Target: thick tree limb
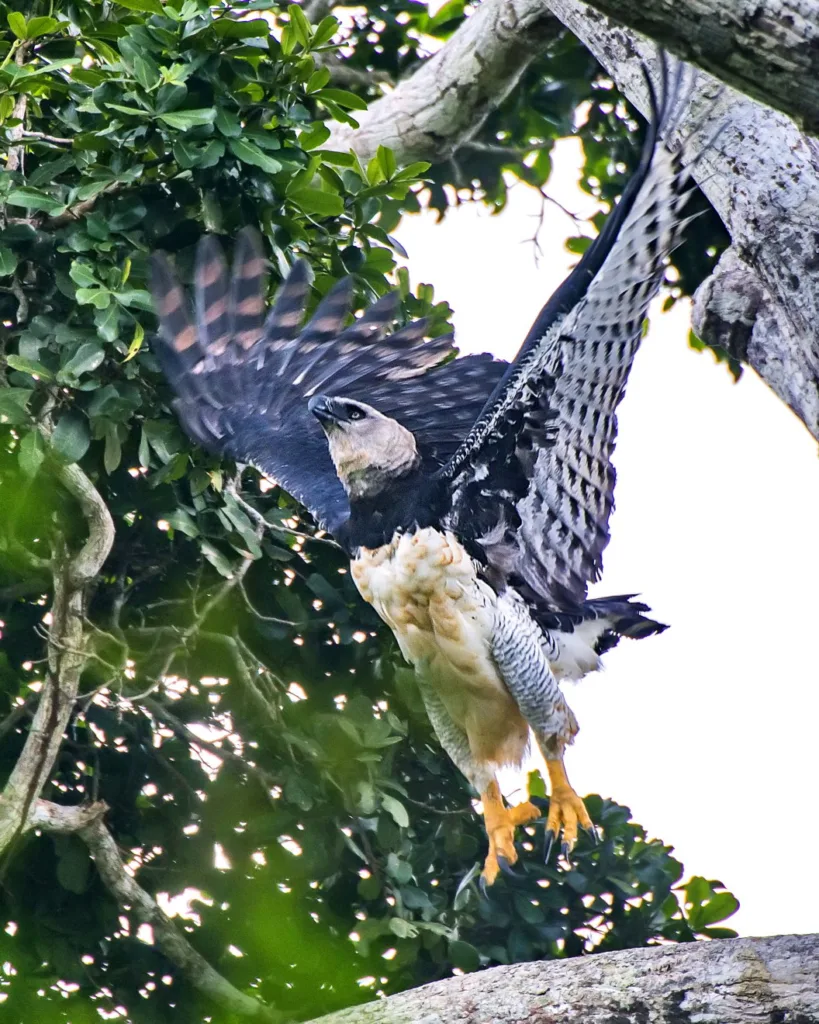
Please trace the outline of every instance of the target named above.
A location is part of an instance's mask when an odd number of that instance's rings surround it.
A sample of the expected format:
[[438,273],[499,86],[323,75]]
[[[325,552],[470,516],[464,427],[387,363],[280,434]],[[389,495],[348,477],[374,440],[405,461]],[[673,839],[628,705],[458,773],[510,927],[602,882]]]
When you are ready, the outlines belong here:
[[653,0],[589,0],[589,6],[636,31],[653,39],[676,56],[705,70],[749,97],[787,113],[808,132],[815,134],[819,128],[819,0]]
[[[699,127],[701,146],[720,128],[693,174],[730,233],[734,246],[722,259],[714,276],[703,284],[695,300],[694,326],[699,336],[709,344],[722,347],[754,369],[803,421],[813,435],[819,440],[819,344],[815,327],[819,319],[819,264],[816,259],[817,201],[819,194],[819,140],[801,134],[790,119],[727,88],[721,90],[711,77],[700,73],[689,108],[682,113],[678,135],[684,138]],[[584,42],[627,95],[643,110],[648,109],[641,64],[656,68],[656,47],[576,0],[549,0],[549,6],[566,26]]]
[[460,144],[474,135],[489,114],[509,93],[533,58],[542,52],[547,40],[554,38],[559,26],[542,0],[486,0],[442,48],[394,91],[376,102],[360,118],[360,126],[356,131],[342,124],[334,125],[325,148],[339,150],[354,149],[364,161],[372,158],[380,144],[393,148],[401,164],[422,160],[439,162],[448,158]]
[[519,964],[454,978],[321,1018],[319,1024],[519,1024],[524,1021],[552,1024],[669,1024],[767,1024],[774,1021],[815,1022],[819,1019],[819,934],[758,939],[739,939],[664,946],[555,961]]
[[[707,344],[723,348],[753,368],[819,439],[819,265],[816,259],[816,197],[819,193],[819,141],[801,134],[789,117],[726,89],[720,99],[709,107],[719,88],[714,80],[702,74],[694,101],[680,122],[683,136],[699,123],[704,142],[719,123],[723,130],[695,171],[700,184],[732,236],[733,247],[695,298],[694,329]],[[330,148],[353,148],[367,160],[381,143],[392,148],[400,162],[445,159],[478,130],[489,110],[513,88],[527,64],[556,30],[547,8],[588,46],[633,101],[647,109],[640,63],[656,64],[656,47],[577,0],[484,0],[476,12],[416,74],[369,108],[357,132],[341,125],[326,145]],[[785,32],[790,7],[806,17],[818,0],[762,0],[757,5],[734,0],[730,18],[740,17],[746,5],[748,33],[759,31],[766,17],[779,17]],[[647,6],[677,18],[704,6],[724,12],[727,5],[716,0],[689,0],[677,5],[668,0],[652,0]],[[780,90],[797,94],[805,57],[801,48],[796,77],[786,68]],[[742,73],[763,83],[776,62],[764,51],[757,71],[749,67]],[[729,81],[737,79],[733,62],[719,67],[712,53],[710,65]],[[813,39],[819,29],[797,20],[790,28]],[[625,9],[644,10],[643,0],[626,0]],[[816,96],[818,77],[803,94]],[[594,0],[617,7],[621,11],[620,0]],[[819,45],[809,59],[819,61]]]
[[30,816],[27,827],[59,834],[76,833],[87,845],[103,883],[125,913],[133,913],[140,922],[151,926],[156,945],[193,987],[229,1013],[243,1019],[260,1021],[266,1024],[281,1024],[282,1016],[258,1000],[241,992],[215,970],[193,947],[188,940],[145,890],[141,888],[125,868],[114,840],[103,821],[106,805],[102,803],[69,807],[39,799]]

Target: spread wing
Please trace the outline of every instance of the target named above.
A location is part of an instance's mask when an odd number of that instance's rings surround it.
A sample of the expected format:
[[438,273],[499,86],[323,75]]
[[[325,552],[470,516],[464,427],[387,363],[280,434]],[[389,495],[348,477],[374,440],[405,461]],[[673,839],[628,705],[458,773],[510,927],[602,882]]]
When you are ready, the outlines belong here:
[[664,264],[682,229],[680,211],[687,197],[687,176],[680,159],[658,141],[673,118],[683,93],[680,71],[670,79],[665,67],[660,103],[651,90],[653,116],[640,166],[621,200],[585,258],[543,310],[521,349],[463,444],[442,472],[451,484],[450,528],[482,545],[490,565],[519,587],[530,602],[552,610],[570,608],[585,600],[589,581],[599,578],[613,502],[615,475],[611,460],[616,434],[615,410],[622,397],[649,303],[661,284]]
[[184,292],[164,255],[154,256],[152,288],[160,322],[157,354],[176,395],[176,409],[188,434],[207,449],[256,466],[306,506],[322,526],[335,533],[349,515],[348,499],[336,475],[319,422],[307,410],[307,399],[318,391],[361,398],[400,420],[416,434],[420,449],[436,468],[452,456],[508,365],[485,357],[469,357],[440,365],[454,354],[451,336],[426,340],[427,321],[417,321],[384,337],[397,310],[397,295],[386,295],[346,328],[353,287],[348,279],[337,284],[322,301],[307,325],[302,324],[312,277],[307,263],[297,262],[278,294],[272,311],[266,316],[266,264],[256,232],[245,230],[237,238],[231,274],[216,239],[205,236],[197,249],[194,310],[190,309]]

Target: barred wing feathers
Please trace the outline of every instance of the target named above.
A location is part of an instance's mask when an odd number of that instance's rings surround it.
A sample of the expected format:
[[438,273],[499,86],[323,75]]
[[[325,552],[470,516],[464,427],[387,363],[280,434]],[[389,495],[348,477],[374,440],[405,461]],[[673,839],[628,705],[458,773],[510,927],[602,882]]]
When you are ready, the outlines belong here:
[[616,435],[616,407],[622,398],[648,306],[660,286],[665,261],[681,231],[681,208],[687,199],[686,174],[678,157],[656,142],[658,131],[664,131],[679,102],[679,74],[664,95],[660,110],[652,95],[655,127],[648,139],[650,151],[638,171],[639,187],[632,192],[630,206],[617,231],[596,239],[608,248],[593,279],[583,286],[584,293],[567,314],[538,319],[545,332],[538,338],[531,335],[466,440],[444,471],[452,488],[451,527],[483,545],[491,565],[517,584],[531,603],[544,609],[574,608],[585,599],[589,582],[599,577],[613,502],[615,474],[611,461]]
[[[152,288],[161,326],[157,354],[176,395],[176,409],[188,434],[209,450],[256,466],[306,506],[322,526],[335,533],[349,516],[349,502],[335,471],[320,424],[307,410],[307,399],[316,392],[362,398],[399,419],[417,435],[419,446],[436,467],[449,458],[474,422],[507,365],[478,356],[438,365],[454,354],[451,336],[426,340],[426,321],[417,321],[384,337],[396,313],[397,296],[384,296],[345,329],[353,291],[349,279],[338,283],[321,302],[308,323],[302,326],[311,280],[308,264],[298,261],[280,289],[271,313],[265,317],[266,264],[256,232],[244,230],[236,241],[232,274],[214,237],[204,237],[197,248],[193,312],[166,257],[154,256]],[[446,401],[434,406],[430,397],[446,391]]]

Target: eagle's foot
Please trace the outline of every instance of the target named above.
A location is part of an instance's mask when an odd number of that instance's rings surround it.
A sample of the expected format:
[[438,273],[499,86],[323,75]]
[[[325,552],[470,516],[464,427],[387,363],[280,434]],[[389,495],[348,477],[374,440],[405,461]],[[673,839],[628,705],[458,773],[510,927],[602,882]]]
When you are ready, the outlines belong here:
[[582,800],[569,783],[562,760],[554,761],[548,760],[547,764],[551,785],[550,806],[546,824],[546,860],[551,852],[552,841],[562,833],[561,853],[567,857],[577,840],[578,826],[590,831],[594,835],[594,826]]
[[505,807],[497,783],[493,782],[481,796],[485,825],[489,842],[489,851],[485,861],[482,876],[486,885],[492,885],[496,879],[499,872],[511,873],[511,866],[519,859],[514,843],[516,827],[538,818],[541,812],[533,803],[527,802],[511,807]]

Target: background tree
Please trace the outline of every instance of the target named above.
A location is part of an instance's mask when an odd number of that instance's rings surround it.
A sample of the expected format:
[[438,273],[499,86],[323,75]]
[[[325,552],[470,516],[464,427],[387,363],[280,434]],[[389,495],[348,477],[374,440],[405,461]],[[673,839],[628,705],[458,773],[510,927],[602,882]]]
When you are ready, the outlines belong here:
[[[541,833],[527,829],[519,879],[503,881],[482,901],[475,884],[483,836],[466,788],[432,739],[413,682],[374,616],[357,600],[340,551],[277,488],[191,448],[179,429],[148,341],[155,325],[146,289],[148,253],[163,247],[189,275],[194,244],[205,230],[231,238],[244,223],[259,224],[279,276],[296,253],[308,257],[317,272],[313,303],[344,273],[354,274],[359,306],[386,291],[395,262],[391,233],[402,215],[428,202],[444,214],[450,203],[480,200],[502,210],[510,174],[546,193],[552,144],[573,130],[575,111],[584,102],[585,187],[612,202],[639,150],[638,117],[581,45],[548,15],[504,97],[430,165],[378,145],[364,161],[350,154],[343,127],[355,132],[386,80],[423,83],[433,39],[448,45],[493,7],[490,0],[465,21],[463,3],[449,3],[433,17],[417,2],[372,4],[338,24],[321,4],[283,9],[269,2],[211,7],[200,0],[136,0],[100,6],[81,0],[58,10],[1,4],[0,117],[8,148],[0,186],[0,332],[4,365],[0,402],[0,597],[4,646],[0,660],[0,837],[3,919],[0,991],[4,1020],[96,1020],[101,1013],[135,1021],[275,1019],[273,1010],[302,1018],[482,966],[734,934],[718,925],[737,905],[719,882],[692,879],[679,899],[680,864],[612,801],[591,796],[587,804],[603,835],[597,847],[581,841],[571,870],[543,866]],[[715,218],[704,216],[675,258],[681,281],[669,296],[694,289],[709,271],[726,237]],[[448,330],[449,308],[401,271],[402,316],[431,315],[437,332]],[[174,923],[166,916],[169,895],[186,894],[192,915]]]

